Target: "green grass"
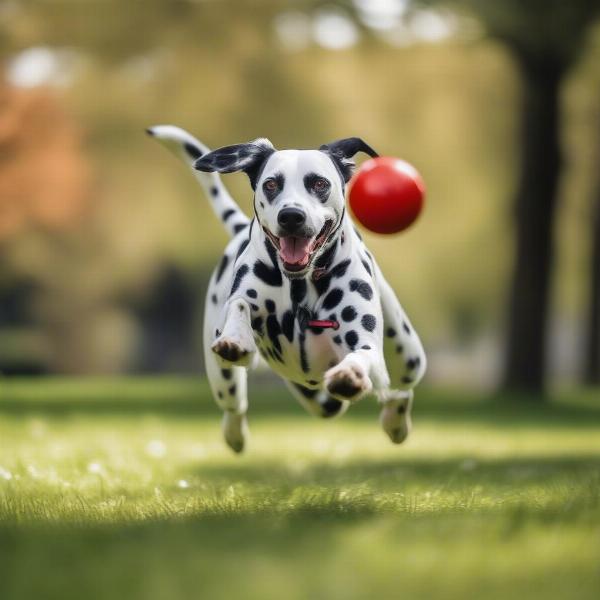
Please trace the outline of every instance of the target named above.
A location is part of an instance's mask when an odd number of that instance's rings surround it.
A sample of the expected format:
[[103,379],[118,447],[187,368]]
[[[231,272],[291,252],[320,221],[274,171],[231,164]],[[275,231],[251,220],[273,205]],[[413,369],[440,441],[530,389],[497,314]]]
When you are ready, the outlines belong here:
[[337,421],[318,421],[304,414],[280,388],[262,384],[252,400],[251,441],[245,457],[231,456],[220,440],[219,417],[202,382],[175,379],[139,381],[0,381],[0,599],[65,599],[312,598],[595,598],[600,588],[600,403],[592,393],[564,394],[550,406],[496,402],[444,392],[425,391],[418,396],[414,410],[415,428],[406,446],[391,446],[378,426],[376,406],[365,402]]

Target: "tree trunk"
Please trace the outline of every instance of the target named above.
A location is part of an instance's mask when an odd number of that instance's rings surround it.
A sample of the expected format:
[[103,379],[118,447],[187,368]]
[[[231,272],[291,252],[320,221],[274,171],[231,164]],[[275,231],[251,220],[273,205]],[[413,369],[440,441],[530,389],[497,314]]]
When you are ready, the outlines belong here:
[[592,248],[590,280],[590,300],[588,312],[587,345],[585,359],[585,370],[584,374],[585,384],[600,385],[600,176],[599,174],[596,184],[592,221]]
[[523,86],[521,113],[520,150],[520,171],[515,200],[516,246],[509,302],[508,324],[503,389],[536,393],[541,398],[545,388],[545,372],[549,303],[553,262],[553,240],[561,157],[559,136],[560,106],[560,87],[563,71],[559,63],[548,58],[531,61],[521,55],[517,59]]

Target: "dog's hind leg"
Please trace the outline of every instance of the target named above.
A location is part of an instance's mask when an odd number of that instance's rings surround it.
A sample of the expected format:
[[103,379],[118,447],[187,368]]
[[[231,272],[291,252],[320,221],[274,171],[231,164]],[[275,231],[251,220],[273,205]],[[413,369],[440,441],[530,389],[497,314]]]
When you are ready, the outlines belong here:
[[234,452],[239,453],[243,450],[248,436],[247,416],[246,415],[248,406],[247,393],[247,373],[244,367],[228,365],[223,365],[212,349],[215,334],[214,325],[218,318],[216,306],[207,301],[205,310],[204,327],[204,351],[206,371],[213,396],[217,404],[224,411],[222,424],[225,441]]
[[379,395],[379,399],[382,405],[380,419],[383,429],[394,443],[402,443],[409,434],[411,427],[411,412],[413,401],[413,388],[421,381],[426,369],[426,357],[420,340],[409,321],[394,292],[379,271],[377,277],[384,321],[384,354],[386,365],[390,378],[390,388]]
[[334,417],[343,414],[347,409],[350,403],[347,401],[340,400],[332,397],[323,390],[311,389],[301,385],[285,380],[287,386],[292,394],[305,409],[306,411],[315,416],[326,418]]

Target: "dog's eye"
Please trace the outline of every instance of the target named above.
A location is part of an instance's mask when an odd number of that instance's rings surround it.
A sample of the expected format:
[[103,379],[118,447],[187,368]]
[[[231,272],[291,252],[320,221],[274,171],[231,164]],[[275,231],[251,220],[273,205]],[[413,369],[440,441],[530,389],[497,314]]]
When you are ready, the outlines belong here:
[[313,185],[313,189],[318,192],[320,192],[324,191],[329,187],[329,183],[326,179],[322,178],[318,178],[314,181]]
[[273,179],[267,179],[263,184],[263,189],[268,192],[274,192],[278,189],[278,185],[276,181]]

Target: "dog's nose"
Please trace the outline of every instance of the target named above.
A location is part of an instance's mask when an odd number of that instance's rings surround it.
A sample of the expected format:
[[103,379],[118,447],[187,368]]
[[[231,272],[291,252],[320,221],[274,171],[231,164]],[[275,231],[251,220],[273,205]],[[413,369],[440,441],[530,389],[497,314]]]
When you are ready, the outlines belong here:
[[296,232],[306,223],[306,215],[304,211],[298,208],[291,207],[282,209],[278,214],[278,223],[283,231],[291,234]]

